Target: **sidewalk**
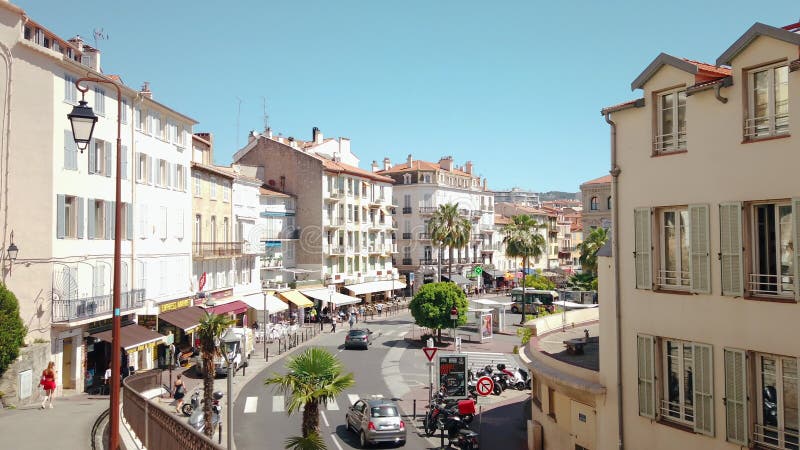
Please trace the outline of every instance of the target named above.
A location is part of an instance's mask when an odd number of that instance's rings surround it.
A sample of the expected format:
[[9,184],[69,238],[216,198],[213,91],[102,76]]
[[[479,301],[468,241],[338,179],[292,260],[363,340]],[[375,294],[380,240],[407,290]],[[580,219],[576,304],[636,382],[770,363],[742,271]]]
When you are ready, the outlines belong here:
[[91,448],[90,442],[92,426],[100,413],[109,407],[109,397],[90,397],[84,393],[67,397],[55,397],[54,408],[41,410],[38,404],[14,409],[0,409],[0,434],[3,440],[3,448],[14,449],[36,449],[49,448],[63,450],[85,450]]

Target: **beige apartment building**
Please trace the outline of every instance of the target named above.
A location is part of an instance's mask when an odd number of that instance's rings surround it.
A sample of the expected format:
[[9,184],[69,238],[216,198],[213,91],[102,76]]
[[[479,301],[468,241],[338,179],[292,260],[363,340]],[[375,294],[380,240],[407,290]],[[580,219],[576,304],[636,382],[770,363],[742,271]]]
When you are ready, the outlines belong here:
[[590,230],[596,228],[603,228],[607,229],[611,228],[611,210],[612,206],[611,193],[611,175],[607,175],[585,182],[580,185],[581,194],[583,202],[586,206],[581,212],[581,218],[582,224]]
[[597,443],[591,450],[619,448],[638,449],[798,449],[800,437],[800,374],[798,367],[800,332],[800,249],[800,185],[798,181],[800,121],[795,117],[800,96],[800,24],[779,28],[757,23],[724,50],[714,66],[661,53],[631,84],[642,91],[641,99],[603,109],[612,134],[612,191],[616,185],[613,258],[600,258],[601,311],[600,316],[600,384],[607,388],[607,401],[597,412]]

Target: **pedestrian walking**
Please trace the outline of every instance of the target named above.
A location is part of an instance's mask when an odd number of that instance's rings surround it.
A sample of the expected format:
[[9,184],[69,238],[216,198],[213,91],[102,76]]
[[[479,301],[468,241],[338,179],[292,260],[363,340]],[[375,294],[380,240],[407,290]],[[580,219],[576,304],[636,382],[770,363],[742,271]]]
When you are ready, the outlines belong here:
[[382,303],[379,303],[375,306],[377,307],[379,318],[382,314],[383,305]]
[[364,306],[362,304],[359,308],[360,314],[365,321],[366,321],[366,317],[365,313],[366,311]]
[[319,321],[320,332],[324,331],[323,330],[323,316],[320,316]]
[[349,326],[351,330],[355,322],[355,315],[353,314],[351,314],[349,320]]
[[54,392],[56,388],[56,381],[55,383],[56,375],[55,364],[52,360],[41,374],[40,384],[44,390],[45,394],[45,397],[41,404],[41,409],[45,409],[45,405],[49,402],[49,408],[53,408],[53,402]]
[[177,401],[176,406],[176,413],[181,413],[181,407],[183,404],[183,399],[185,395],[185,387],[182,380],[182,374],[178,374],[176,379],[174,383],[174,389],[173,398]]
[[338,317],[334,315],[334,316],[331,317],[331,333],[335,333],[336,331],[336,326],[338,319]]
[[359,321],[359,309],[357,308],[353,308],[353,313],[352,313],[355,317],[355,322],[358,323]]

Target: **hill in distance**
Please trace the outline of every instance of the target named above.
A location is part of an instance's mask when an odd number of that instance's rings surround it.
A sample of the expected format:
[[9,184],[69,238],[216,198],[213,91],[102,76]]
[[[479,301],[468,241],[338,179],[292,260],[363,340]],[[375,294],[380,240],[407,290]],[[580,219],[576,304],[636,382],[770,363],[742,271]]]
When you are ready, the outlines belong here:
[[546,192],[539,192],[540,201],[545,201],[575,199],[580,199],[580,192],[575,193],[559,191],[550,191]]

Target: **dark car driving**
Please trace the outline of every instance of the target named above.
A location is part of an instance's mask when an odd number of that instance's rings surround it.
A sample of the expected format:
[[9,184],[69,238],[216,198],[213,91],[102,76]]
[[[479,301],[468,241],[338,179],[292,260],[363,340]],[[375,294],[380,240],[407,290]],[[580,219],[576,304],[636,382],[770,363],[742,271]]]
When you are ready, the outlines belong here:
[[345,338],[345,349],[356,347],[367,349],[371,343],[371,336],[372,332],[368,329],[350,329]]

